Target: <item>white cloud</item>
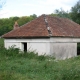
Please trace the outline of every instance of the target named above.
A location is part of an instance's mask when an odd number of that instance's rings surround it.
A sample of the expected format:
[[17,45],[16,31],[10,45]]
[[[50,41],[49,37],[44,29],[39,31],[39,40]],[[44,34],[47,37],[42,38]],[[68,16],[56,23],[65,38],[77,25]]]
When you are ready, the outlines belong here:
[[4,17],[17,16],[26,16],[34,14],[40,15],[43,14],[48,14],[53,13],[55,9],[60,9],[61,8],[66,11],[68,10],[68,12],[71,8],[71,7],[75,5],[78,0],[7,0],[6,6],[4,7],[2,11],[4,12],[0,12],[1,16],[0,17]]

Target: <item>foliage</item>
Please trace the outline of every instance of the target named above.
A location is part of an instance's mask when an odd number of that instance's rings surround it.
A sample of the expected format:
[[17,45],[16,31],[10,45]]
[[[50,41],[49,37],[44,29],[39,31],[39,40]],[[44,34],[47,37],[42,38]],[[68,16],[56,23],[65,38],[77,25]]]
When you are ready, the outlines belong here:
[[[36,54],[34,54],[34,51],[30,52],[29,50],[27,54],[26,52],[24,53],[20,53],[18,49],[15,49],[12,47],[9,49],[8,50],[3,47],[0,47],[0,80],[80,80],[80,56],[77,57],[64,60],[58,60],[60,61],[53,59],[55,58],[44,56],[45,55],[38,56],[37,52]],[[3,40],[1,40],[0,45],[2,41]]]
[[[62,60],[58,61],[54,60],[55,59],[45,57],[45,59],[41,60],[40,57],[37,56],[37,54],[33,54],[33,52],[31,52],[23,54],[19,53],[20,54],[16,54],[15,49],[11,48],[13,49],[9,49],[7,52],[6,49],[1,49],[0,52],[0,65],[1,63],[0,70],[0,80],[15,80],[13,79],[18,80],[79,80],[80,78],[80,56],[75,58],[68,59],[63,61],[64,60],[60,61]],[[13,54],[14,52],[15,56]],[[12,57],[11,55],[12,53]]]
[[4,39],[2,38],[0,38],[0,48],[3,47],[4,47]]
[[5,47],[0,47],[0,50],[1,56],[12,57],[22,57],[30,59],[34,59],[41,60],[42,61],[46,59],[46,56],[42,55],[38,56],[38,53],[36,53],[33,51],[21,52],[18,48],[14,48],[13,46],[8,49],[4,48]]
[[36,16],[38,15],[34,14],[29,16],[33,18],[33,19],[38,17]]
[[67,10],[67,12],[65,11],[61,8],[60,10],[56,9],[54,14],[50,14],[53,16],[57,16],[60,17],[67,18],[71,19],[70,14]]
[[0,36],[12,30],[13,28],[13,24],[14,26],[15,21],[17,21],[19,25],[20,26],[36,18],[37,16],[34,14],[30,16],[16,17],[18,16],[8,18],[4,18],[0,19]]
[[80,23],[80,0],[71,8],[71,16],[72,20],[78,23],[79,25]]

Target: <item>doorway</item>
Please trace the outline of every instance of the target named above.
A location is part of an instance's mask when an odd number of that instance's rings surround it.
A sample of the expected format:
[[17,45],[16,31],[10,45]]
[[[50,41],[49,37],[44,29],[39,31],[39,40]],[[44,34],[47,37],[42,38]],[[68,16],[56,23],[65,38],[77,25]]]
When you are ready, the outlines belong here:
[[80,43],[77,43],[77,55],[80,55]]
[[23,43],[23,49],[26,53],[27,51],[27,43]]

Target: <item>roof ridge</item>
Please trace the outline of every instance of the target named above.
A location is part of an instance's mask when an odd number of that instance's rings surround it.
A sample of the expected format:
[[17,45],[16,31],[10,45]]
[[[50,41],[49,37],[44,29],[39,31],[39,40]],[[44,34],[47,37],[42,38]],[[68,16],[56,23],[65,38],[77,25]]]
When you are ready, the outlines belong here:
[[44,13],[44,20],[46,25],[47,31],[48,29],[49,36],[52,36],[52,33],[50,27],[48,23],[48,19],[47,21],[46,16]]

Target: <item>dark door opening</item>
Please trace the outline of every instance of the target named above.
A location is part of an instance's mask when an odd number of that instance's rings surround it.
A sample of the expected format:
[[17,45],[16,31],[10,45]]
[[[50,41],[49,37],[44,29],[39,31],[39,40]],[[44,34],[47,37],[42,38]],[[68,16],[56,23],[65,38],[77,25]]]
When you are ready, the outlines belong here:
[[77,43],[77,55],[80,55],[80,43]]
[[24,51],[28,52],[27,51],[27,43],[23,43],[23,45],[24,49],[23,47]]

